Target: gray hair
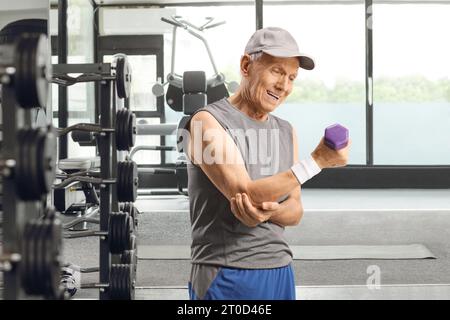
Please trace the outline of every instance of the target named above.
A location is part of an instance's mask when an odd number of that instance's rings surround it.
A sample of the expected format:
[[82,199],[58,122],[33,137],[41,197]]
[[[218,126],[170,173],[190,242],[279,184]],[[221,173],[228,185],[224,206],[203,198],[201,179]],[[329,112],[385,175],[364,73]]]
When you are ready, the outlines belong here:
[[260,59],[263,55],[263,52],[261,51],[257,52],[254,53],[250,54],[249,54],[251,62],[252,61],[256,61]]

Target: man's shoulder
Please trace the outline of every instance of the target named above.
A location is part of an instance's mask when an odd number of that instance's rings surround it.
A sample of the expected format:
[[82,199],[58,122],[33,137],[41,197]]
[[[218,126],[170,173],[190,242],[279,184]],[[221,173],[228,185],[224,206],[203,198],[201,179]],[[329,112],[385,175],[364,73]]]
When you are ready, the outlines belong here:
[[290,122],[277,116],[276,116],[271,113],[271,116],[274,122],[278,124],[278,126],[283,127],[290,128],[288,129],[292,128],[292,126]]

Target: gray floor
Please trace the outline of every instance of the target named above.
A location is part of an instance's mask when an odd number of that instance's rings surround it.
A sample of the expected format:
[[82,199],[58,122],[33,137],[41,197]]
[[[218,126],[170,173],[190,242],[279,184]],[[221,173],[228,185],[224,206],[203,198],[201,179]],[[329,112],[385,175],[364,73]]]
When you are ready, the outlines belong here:
[[[286,238],[291,245],[369,245],[410,244],[417,243],[425,245],[438,258],[431,260],[352,260],[294,261],[294,265],[298,299],[446,299],[450,298],[450,221],[450,190],[324,190],[306,189],[301,192],[305,213],[300,225],[286,229]],[[190,231],[187,198],[169,196],[159,197],[140,197],[136,204],[141,211],[138,244],[143,245],[190,245]],[[140,299],[187,299],[186,285],[188,280],[190,265],[188,260],[139,260],[136,297]],[[65,240],[64,260],[86,267],[98,265],[98,238]],[[368,290],[367,284],[372,266],[380,270],[380,289]],[[78,299],[98,298],[98,292],[84,289],[77,294]],[[82,282],[97,282],[98,273],[82,274]]]

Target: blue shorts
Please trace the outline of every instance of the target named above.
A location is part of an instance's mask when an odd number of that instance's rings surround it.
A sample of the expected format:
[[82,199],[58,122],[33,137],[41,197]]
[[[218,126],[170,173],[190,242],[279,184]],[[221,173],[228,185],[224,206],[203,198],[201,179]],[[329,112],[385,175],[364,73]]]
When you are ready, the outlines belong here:
[[[270,269],[240,269],[221,267],[217,275],[212,282],[205,295],[202,300],[296,300],[294,273],[291,265],[283,267]],[[189,293],[190,300],[198,300],[190,282],[188,285]]]

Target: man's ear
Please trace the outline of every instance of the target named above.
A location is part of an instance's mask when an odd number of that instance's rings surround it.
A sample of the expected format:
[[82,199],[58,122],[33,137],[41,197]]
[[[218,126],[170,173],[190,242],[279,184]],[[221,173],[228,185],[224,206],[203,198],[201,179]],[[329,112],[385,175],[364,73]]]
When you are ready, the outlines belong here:
[[249,69],[251,62],[252,62],[250,57],[248,54],[244,54],[241,58],[240,63],[240,70],[241,74],[243,77],[247,77],[249,73]]

